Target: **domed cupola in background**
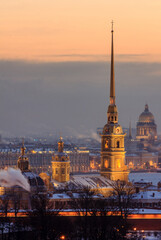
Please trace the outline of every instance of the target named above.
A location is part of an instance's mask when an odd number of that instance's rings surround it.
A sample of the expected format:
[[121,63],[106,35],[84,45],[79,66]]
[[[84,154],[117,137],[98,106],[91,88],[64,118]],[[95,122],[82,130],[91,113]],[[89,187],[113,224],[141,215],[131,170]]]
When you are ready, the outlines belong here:
[[136,126],[137,130],[136,137],[136,139],[151,140],[156,140],[157,138],[157,125],[155,123],[154,117],[152,113],[149,110],[148,104],[146,104],[145,107],[144,112],[141,113],[139,117],[139,119]]

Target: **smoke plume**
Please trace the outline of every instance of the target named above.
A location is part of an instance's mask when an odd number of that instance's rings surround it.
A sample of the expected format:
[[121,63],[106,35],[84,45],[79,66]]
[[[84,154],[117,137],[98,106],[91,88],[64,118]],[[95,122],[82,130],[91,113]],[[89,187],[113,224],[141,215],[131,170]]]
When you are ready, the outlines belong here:
[[7,187],[9,187],[16,186],[16,185],[21,187],[27,191],[30,191],[30,186],[26,178],[24,177],[19,169],[8,168],[7,170],[1,170],[0,173],[0,186]]

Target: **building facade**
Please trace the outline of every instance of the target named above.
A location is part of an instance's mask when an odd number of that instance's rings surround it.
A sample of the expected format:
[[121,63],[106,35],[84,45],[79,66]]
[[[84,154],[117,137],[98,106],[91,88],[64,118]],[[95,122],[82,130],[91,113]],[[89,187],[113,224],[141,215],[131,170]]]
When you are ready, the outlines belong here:
[[74,173],[83,172],[89,172],[90,170],[90,166],[89,151],[87,150],[80,150],[76,149],[72,151],[66,151],[67,155],[68,154],[70,162],[70,172]]
[[158,162],[158,154],[159,153],[155,152],[140,151],[133,153],[127,153],[125,158],[125,162],[129,169],[133,170],[142,169],[152,169],[157,168]]

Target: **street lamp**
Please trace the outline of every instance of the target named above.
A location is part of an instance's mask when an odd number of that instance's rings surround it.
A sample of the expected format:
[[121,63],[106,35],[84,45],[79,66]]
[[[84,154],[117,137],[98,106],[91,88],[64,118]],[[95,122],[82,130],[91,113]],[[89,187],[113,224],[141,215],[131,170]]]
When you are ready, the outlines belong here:
[[61,235],[60,238],[61,240],[65,240],[65,235]]

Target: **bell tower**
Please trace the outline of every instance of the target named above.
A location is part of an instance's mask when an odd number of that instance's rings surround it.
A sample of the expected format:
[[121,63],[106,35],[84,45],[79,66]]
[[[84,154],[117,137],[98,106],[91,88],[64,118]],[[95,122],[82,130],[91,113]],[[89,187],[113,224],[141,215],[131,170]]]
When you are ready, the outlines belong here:
[[58,152],[53,156],[52,161],[52,179],[53,179],[61,183],[66,182],[70,180],[70,163],[68,155],[64,152],[64,142],[62,141],[62,137],[60,137],[60,140],[58,142]]
[[101,137],[101,175],[106,177],[111,180],[129,181],[128,180],[128,175],[129,173],[125,164],[125,156],[124,139],[125,135],[123,132],[122,128],[118,123],[118,114],[117,107],[115,103],[115,86],[114,65],[114,56],[113,35],[114,31],[113,30],[113,21],[112,23],[112,28],[111,33],[112,37],[111,46],[111,65],[110,86],[110,103],[108,107],[107,114],[107,124],[104,126],[103,131]]

